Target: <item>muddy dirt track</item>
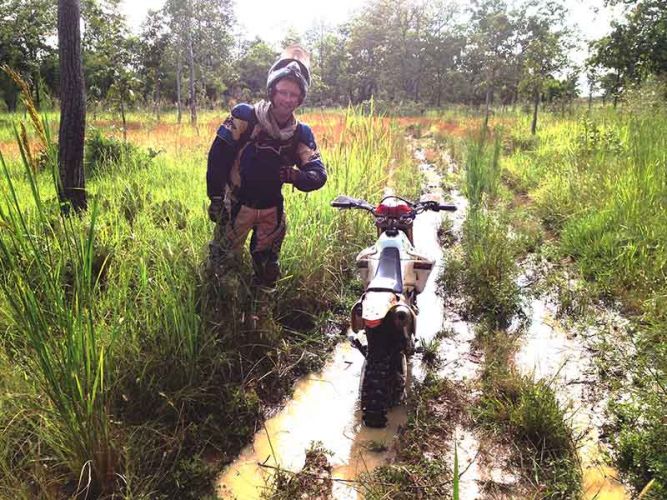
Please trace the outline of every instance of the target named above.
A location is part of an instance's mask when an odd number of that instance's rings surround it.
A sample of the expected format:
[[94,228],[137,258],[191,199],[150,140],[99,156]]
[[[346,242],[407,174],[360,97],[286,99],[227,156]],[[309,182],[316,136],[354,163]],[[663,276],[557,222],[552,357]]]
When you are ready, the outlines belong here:
[[[361,424],[358,402],[358,387],[364,358],[345,341],[338,345],[330,361],[321,372],[310,375],[297,382],[292,399],[255,434],[254,440],[217,479],[217,494],[223,498],[253,499],[262,497],[272,474],[278,469],[296,472],[303,467],[307,449],[316,441],[332,453],[328,457],[332,482],[331,497],[339,499],[363,498],[364,485],[358,482],[359,475],[396,460],[395,438],[407,421],[408,409],[402,405],[391,411],[386,429],[369,429]],[[465,409],[474,404],[480,393],[480,376],[484,362],[475,340],[475,325],[463,320],[456,310],[445,305],[436,284],[443,262],[443,250],[438,236],[443,219],[441,214],[427,212],[419,215],[414,223],[415,249],[437,261],[423,294],[418,297],[419,314],[417,326],[418,343],[428,344],[439,337],[437,376],[450,381],[454,392],[442,405],[442,417],[450,423],[446,433],[438,436],[438,451],[448,454],[453,465],[454,443],[459,457],[460,498],[521,498],[526,492],[521,473],[512,463],[507,443],[479,430]],[[528,320],[509,327],[520,340],[512,363],[521,374],[549,381],[566,413],[577,440],[583,476],[584,498],[629,499],[628,494],[616,479],[616,472],[604,463],[604,447],[600,442],[605,394],[595,383],[593,328],[576,329],[559,322],[555,305],[548,297],[532,298],[521,305]],[[426,161],[423,152],[418,147],[414,153],[424,177],[424,196],[443,199],[440,172]],[[455,241],[460,238],[467,202],[458,192],[445,195],[456,203],[458,211],[450,217],[449,229]],[[427,369],[416,354],[411,361],[412,382],[423,380]],[[519,286],[528,287],[537,279],[529,268],[520,279]],[[619,319],[600,316],[597,329]],[[457,167],[448,159],[450,171]]]

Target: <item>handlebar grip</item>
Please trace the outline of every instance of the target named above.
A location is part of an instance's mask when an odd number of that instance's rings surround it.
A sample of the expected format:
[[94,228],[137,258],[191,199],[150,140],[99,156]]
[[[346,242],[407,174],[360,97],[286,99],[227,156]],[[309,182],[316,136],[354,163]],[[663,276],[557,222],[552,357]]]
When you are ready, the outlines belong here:
[[348,202],[340,202],[335,200],[331,202],[331,206],[335,208],[339,208],[343,209],[347,208],[351,208],[351,204]]
[[453,212],[457,210],[457,209],[456,205],[452,204],[445,204],[441,205],[438,205],[438,210],[443,211],[448,211]]

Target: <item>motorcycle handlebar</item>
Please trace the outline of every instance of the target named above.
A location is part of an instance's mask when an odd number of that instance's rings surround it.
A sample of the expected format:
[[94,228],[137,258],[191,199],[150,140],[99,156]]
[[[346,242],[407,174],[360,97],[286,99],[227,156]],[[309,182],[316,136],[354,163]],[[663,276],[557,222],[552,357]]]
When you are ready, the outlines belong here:
[[[344,209],[350,209],[354,208],[363,209],[375,213],[375,207],[374,207],[364,200],[352,198],[344,195],[340,195],[331,201],[331,206],[335,208]],[[424,210],[443,211],[456,211],[457,207],[453,204],[440,204],[436,201],[432,201],[412,203],[406,200],[402,200],[409,204],[413,211],[412,216]]]
[[369,203],[364,200],[352,198],[344,195],[338,195],[335,199],[331,201],[331,206],[335,208],[344,209],[349,209],[356,208],[371,211],[374,209]]
[[435,201],[427,201],[425,202],[421,202],[416,205],[418,211],[424,210],[441,211],[448,211],[452,212],[457,210],[456,205],[452,204],[441,204]]

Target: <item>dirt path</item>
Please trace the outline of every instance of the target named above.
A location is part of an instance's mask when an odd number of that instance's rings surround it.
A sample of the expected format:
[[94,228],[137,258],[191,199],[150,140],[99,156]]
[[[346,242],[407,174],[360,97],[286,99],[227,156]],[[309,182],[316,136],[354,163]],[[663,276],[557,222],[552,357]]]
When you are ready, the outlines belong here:
[[[315,441],[329,452],[334,499],[353,499],[361,497],[362,486],[356,482],[359,475],[396,460],[395,437],[407,420],[407,409],[402,406],[391,411],[387,429],[369,429],[361,424],[358,403],[358,388],[363,362],[362,356],[346,342],[336,348],[332,359],[320,373],[311,374],[297,383],[293,397],[255,436],[254,440],[218,479],[218,494],[223,498],[251,499],[260,497],[276,467],[297,473],[303,466],[307,451]],[[567,414],[578,440],[584,479],[585,498],[625,499],[630,497],[616,478],[615,471],[604,464],[600,433],[604,420],[605,394],[596,389],[596,376],[593,358],[592,331],[576,332],[557,322],[555,307],[548,299],[533,299],[525,308],[529,316],[527,329],[514,332],[520,337],[519,347],[512,360],[521,373],[540,379],[551,380],[560,405],[569,408]],[[416,335],[425,347],[436,342],[439,361],[437,377],[449,381],[466,408],[471,408],[482,394],[480,378],[485,359],[476,344],[475,325],[464,320],[438,296],[436,279],[442,273],[443,253],[438,235],[443,216],[435,213],[423,213],[416,219],[414,227],[415,243],[419,251],[432,257],[436,264],[425,290],[418,298],[419,314]],[[450,431],[442,448],[447,450],[449,465],[454,463],[454,448],[458,456],[460,480],[460,498],[515,498],[522,487],[521,471],[512,465],[507,445],[477,428],[466,410],[448,414]],[[434,166],[427,163],[421,149],[415,153],[425,180],[425,196],[443,199],[440,174]],[[453,215],[450,231],[455,239],[460,239],[467,202],[457,191],[448,195],[460,209]],[[423,381],[428,369],[416,355],[412,362],[413,380]]]
[[[359,486],[354,482],[360,473],[368,472],[389,461],[394,453],[392,443],[399,429],[407,420],[406,408],[401,405],[390,412],[388,426],[384,429],[371,429],[362,425],[358,405],[358,388],[363,362],[362,355],[345,342],[337,347],[331,360],[321,372],[309,375],[297,383],[293,396],[283,409],[265,423],[265,427],[256,434],[252,444],[244,449],[237,460],[224,470],[217,482],[217,493],[223,498],[253,499],[260,497],[276,466],[296,473],[303,465],[307,450],[313,442],[320,442],[324,448],[331,452],[329,459],[332,469],[334,499],[357,498]],[[433,213],[419,214],[415,221],[414,232],[417,251],[435,258],[439,265],[432,273],[424,291],[418,298],[420,311],[417,329],[417,337],[430,340],[443,328],[443,302],[436,294],[436,282],[443,253],[437,235],[443,216]],[[442,198],[439,178],[430,166],[422,164],[427,180],[426,193],[429,197]],[[417,358],[413,364],[414,374],[424,373]]]

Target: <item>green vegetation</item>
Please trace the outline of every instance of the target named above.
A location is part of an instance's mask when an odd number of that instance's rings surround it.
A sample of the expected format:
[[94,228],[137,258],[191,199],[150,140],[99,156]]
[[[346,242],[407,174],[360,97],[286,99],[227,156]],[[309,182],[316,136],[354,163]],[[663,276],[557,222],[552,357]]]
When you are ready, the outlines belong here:
[[464,191],[469,201],[469,205],[464,224],[460,253],[448,251],[442,283],[448,297],[464,295],[465,299],[465,313],[470,318],[487,322],[491,328],[506,327],[519,310],[519,292],[516,280],[518,273],[516,262],[518,247],[508,233],[507,216],[503,207],[498,201],[500,177],[500,138],[498,131],[490,146],[488,133],[483,130],[477,136],[468,140],[466,149],[464,179]]
[[467,299],[466,309],[479,323],[476,333],[477,348],[484,354],[484,367],[480,382],[482,395],[472,408],[474,422],[511,448],[513,461],[526,482],[542,498],[575,496],[580,489],[581,475],[571,429],[567,424],[564,412],[548,383],[517,374],[511,367],[518,339],[504,330],[520,311],[520,293],[517,283],[518,269],[517,260],[525,249],[517,235],[522,229],[515,225],[516,214],[500,195],[501,187],[500,149],[503,139],[501,130],[495,130],[493,147],[487,145],[488,133],[484,130],[477,136],[469,140],[465,160],[465,190],[470,203],[461,241],[462,259],[454,262],[445,272],[444,284],[457,283]]
[[[97,158],[99,175],[90,178],[91,210],[79,217],[65,218],[59,209],[50,168],[34,173],[27,161],[2,159],[3,175],[0,184],[0,331],[0,426],[3,430],[0,439],[0,497],[22,492],[27,497],[72,495],[77,493],[198,498],[210,491],[217,464],[202,457],[216,454],[224,464],[248,440],[261,416],[262,402],[278,402],[287,392],[295,376],[320,366],[330,342],[322,333],[320,313],[339,307],[347,278],[341,265],[372,238],[372,226],[356,215],[334,213],[328,202],[340,193],[377,200],[389,176],[387,164],[400,171],[411,170],[399,129],[382,119],[350,111],[336,118],[351,140],[332,143],[322,151],[331,176],[325,188],[309,195],[287,192],[287,212],[291,229],[283,248],[284,273],[276,297],[256,330],[249,330],[241,320],[251,301],[245,281],[251,274],[248,261],[219,282],[211,280],[203,265],[212,228],[205,215],[204,150],[168,151],[148,161],[145,151],[96,135],[88,144],[88,158]],[[413,187],[398,183],[395,189],[407,192]],[[408,176],[396,176],[392,181],[406,183]],[[121,153],[118,157],[105,156],[108,151]],[[191,140],[186,132],[180,143]]]
[[[663,311],[666,297],[667,222],[665,201],[667,194],[667,144],[664,132],[667,128],[667,112],[663,106],[623,114],[602,110],[574,119],[553,119],[546,127],[534,149],[513,152],[505,164],[508,177],[515,189],[526,194],[534,212],[557,238],[546,255],[553,260],[572,259],[582,280],[586,281],[586,294],[613,304],[619,302],[623,312],[632,322],[628,337],[605,338],[608,351],[600,361],[602,373],[632,373],[632,384],[611,377],[609,381],[614,399],[623,395],[623,403],[612,403],[610,408],[616,430],[612,439],[619,466],[633,479],[634,486],[640,491],[652,477],[657,480],[648,496],[658,498],[663,494],[667,479],[665,467],[667,443],[662,416],[667,413],[665,331],[667,320]],[[629,352],[625,346],[629,344],[635,347]]]
[[475,422],[512,449],[512,461],[540,498],[572,498],[578,496],[581,485],[581,471],[571,429],[567,423],[564,409],[558,402],[554,391],[547,380],[534,381],[531,377],[519,375],[511,366],[517,339],[503,331],[488,333],[478,338],[485,360],[484,370],[481,378],[482,396],[473,409]]

